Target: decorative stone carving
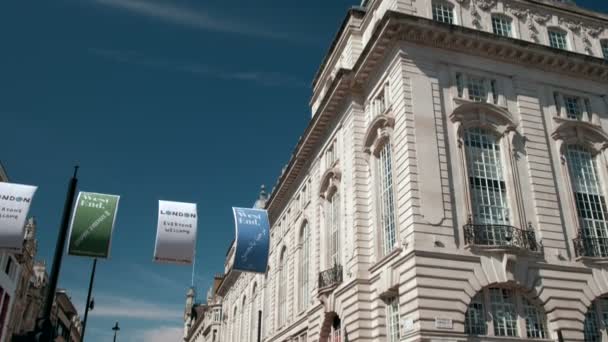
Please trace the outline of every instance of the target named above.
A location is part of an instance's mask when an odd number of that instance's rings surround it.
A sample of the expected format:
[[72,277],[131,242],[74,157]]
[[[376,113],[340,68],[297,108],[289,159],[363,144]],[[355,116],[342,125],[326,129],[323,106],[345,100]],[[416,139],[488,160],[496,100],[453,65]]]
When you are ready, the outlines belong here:
[[507,11],[520,20],[526,24],[528,16],[530,12],[531,11],[527,8],[522,7],[509,3],[505,3],[505,7]]
[[473,26],[477,29],[481,29],[482,28],[481,21],[481,17],[478,11],[477,12],[477,7],[474,2],[470,7],[470,13],[472,18],[472,22]]
[[583,25],[580,21],[572,20],[574,19],[560,17],[559,20],[560,25],[563,25],[576,34],[580,34]]
[[478,7],[482,10],[487,11],[496,6],[497,2],[497,0],[476,0],[477,4]]

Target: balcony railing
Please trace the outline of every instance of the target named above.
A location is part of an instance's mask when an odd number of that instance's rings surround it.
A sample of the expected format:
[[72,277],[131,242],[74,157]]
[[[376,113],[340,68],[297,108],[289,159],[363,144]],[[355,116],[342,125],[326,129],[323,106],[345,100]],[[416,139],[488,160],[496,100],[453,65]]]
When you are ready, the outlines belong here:
[[577,257],[608,257],[608,237],[588,237],[580,236],[574,239],[574,244],[575,250]]
[[540,250],[539,245],[536,240],[535,233],[530,227],[526,230],[521,229],[506,225],[480,224],[466,224],[464,228],[465,243],[469,245],[494,247],[497,248],[510,248],[514,247],[531,251],[536,252]]
[[334,265],[333,267],[320,273],[319,274],[319,289],[322,289],[339,285],[343,280],[343,269],[341,265]]

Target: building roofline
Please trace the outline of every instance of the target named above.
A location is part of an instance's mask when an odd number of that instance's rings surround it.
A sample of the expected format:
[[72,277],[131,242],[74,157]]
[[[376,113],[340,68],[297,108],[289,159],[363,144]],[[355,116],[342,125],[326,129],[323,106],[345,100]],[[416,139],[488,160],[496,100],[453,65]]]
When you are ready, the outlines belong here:
[[[405,22],[414,23],[431,27],[440,28],[453,34],[464,34],[481,39],[486,39],[502,43],[510,44],[513,48],[526,49],[533,53],[537,52],[549,54],[557,58],[561,55],[577,61],[587,63],[592,62],[595,66],[608,67],[608,63],[600,58],[572,51],[562,51],[540,44],[513,38],[500,37],[489,32],[477,30],[469,27],[440,23],[427,18],[389,10],[379,22],[352,69],[340,69],[333,80],[329,90],[324,94],[320,105],[310,121],[294,150],[286,167],[280,176],[268,199],[265,208],[269,210],[283,191],[287,180],[297,178],[299,174],[293,175],[294,169],[298,162],[303,163],[302,152],[307,145],[315,145],[316,141],[310,142],[311,138],[318,138],[320,133],[312,134],[315,129],[324,129],[319,127],[324,115],[322,115],[339,85],[349,77],[355,77],[366,62],[367,58],[378,39],[384,32],[390,21],[398,25]],[[530,64],[531,68],[536,68],[537,64]],[[308,146],[308,152],[315,146]],[[325,117],[326,121],[330,119]]]
[[312,84],[312,88],[315,88],[322,73],[325,67],[332,55],[348,23],[352,17],[358,15],[361,17],[365,16],[366,10],[364,7],[358,6],[352,6],[348,11],[339,29],[332,40],[329,48],[323,59],[321,64],[313,78]]
[[[334,37],[330,46],[330,47],[324,57],[320,66],[314,76],[312,83],[312,88],[315,88],[324,69],[327,63],[331,57],[343,33],[350,18],[356,14],[365,15],[367,11],[367,6],[370,0],[364,0],[360,6],[354,6],[350,8],[338,31]],[[584,16],[598,20],[608,21],[608,14],[601,12],[592,11],[592,10],[574,5],[562,3],[552,2],[544,0],[524,0],[517,3],[523,4],[527,3],[535,5],[549,7],[558,10],[568,12],[572,14]]]

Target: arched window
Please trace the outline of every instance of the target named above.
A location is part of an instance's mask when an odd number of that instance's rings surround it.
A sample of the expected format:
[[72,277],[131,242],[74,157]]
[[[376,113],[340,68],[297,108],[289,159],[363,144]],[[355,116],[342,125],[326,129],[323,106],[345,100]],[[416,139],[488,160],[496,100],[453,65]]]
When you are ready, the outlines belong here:
[[326,205],[326,225],[329,236],[328,243],[329,243],[328,254],[328,266],[331,267],[335,265],[340,265],[341,256],[340,255],[340,197],[338,192],[334,192],[328,199]]
[[393,181],[393,167],[391,141],[387,140],[378,152],[376,160],[376,189],[378,196],[378,204],[379,222],[382,234],[382,253],[385,255],[389,254],[396,246],[396,220]]
[[240,338],[239,342],[246,342],[248,336],[247,329],[246,325],[248,320],[247,317],[247,309],[246,311],[247,298],[245,295],[242,300],[240,323]]
[[308,222],[305,222],[302,227],[300,233],[300,252],[299,287],[299,311],[305,310],[306,307],[309,300],[309,272],[310,254],[309,227]]
[[601,342],[602,339],[601,324],[599,317],[603,320],[604,328],[605,329],[608,322],[608,298],[601,298],[594,301],[591,306],[588,310],[585,317],[584,328],[584,334],[585,342]]
[[580,235],[580,244],[578,247],[584,256],[595,257],[608,257],[608,211],[606,205],[606,200],[601,185],[599,177],[595,158],[590,150],[580,145],[567,145],[565,154],[571,181],[578,218],[581,230]]
[[512,19],[510,17],[500,14],[492,14],[492,23],[493,33],[500,36],[509,37],[513,37]]
[[278,298],[279,307],[278,320],[278,324],[279,328],[283,326],[286,322],[287,314],[287,286],[288,288],[287,279],[287,253],[286,248],[283,248],[280,256],[279,269],[279,281],[278,285],[279,289]]
[[[500,225],[505,225],[509,223],[509,209],[507,197],[507,193],[503,171],[501,150],[495,135],[486,129],[478,128],[465,129],[464,136],[465,151],[467,160],[469,184],[471,194],[473,222],[477,224]],[[489,242],[501,242],[504,238],[503,233],[498,230],[494,231],[489,230],[488,235]]]
[[451,24],[455,24],[454,11],[454,6],[450,3],[446,1],[438,0],[432,2],[432,8],[433,20],[445,23]]
[[521,290],[501,287],[489,287],[482,290],[472,299],[465,316],[465,333],[472,335],[483,335],[534,338],[547,339],[546,320],[544,313],[537,305],[533,305],[524,295]]
[[257,336],[258,324],[258,312],[259,308],[258,304],[259,296],[257,292],[257,282],[254,282],[252,289],[252,294],[251,292],[252,297],[250,311],[250,341],[256,341]]
[[239,336],[238,332],[237,319],[238,307],[235,305],[231,319],[232,322],[230,332],[231,330],[231,341],[234,342],[238,342]]

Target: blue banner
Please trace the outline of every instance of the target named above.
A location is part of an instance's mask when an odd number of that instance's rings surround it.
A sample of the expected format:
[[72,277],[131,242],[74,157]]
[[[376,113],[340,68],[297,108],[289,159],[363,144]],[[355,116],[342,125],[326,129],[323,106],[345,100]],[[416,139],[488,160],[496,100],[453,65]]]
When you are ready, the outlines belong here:
[[245,208],[233,208],[235,222],[236,232],[235,251],[233,269],[246,272],[266,273],[268,263],[269,247],[269,220],[266,210]]

